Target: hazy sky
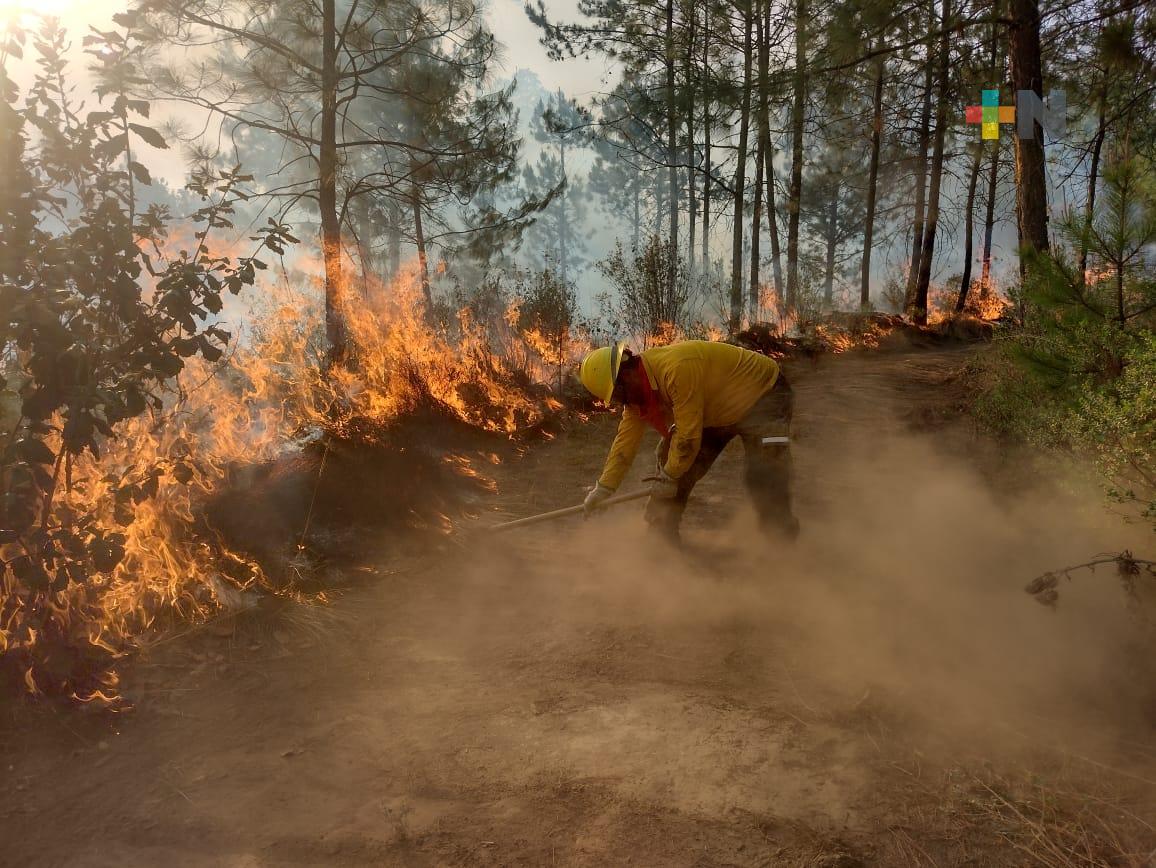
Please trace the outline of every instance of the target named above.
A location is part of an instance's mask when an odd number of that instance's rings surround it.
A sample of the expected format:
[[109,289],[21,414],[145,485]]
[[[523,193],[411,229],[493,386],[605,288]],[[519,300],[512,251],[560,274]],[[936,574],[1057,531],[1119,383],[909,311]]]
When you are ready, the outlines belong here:
[[[589,60],[578,59],[561,62],[551,62],[539,41],[540,30],[529,21],[525,13],[523,0],[492,0],[490,18],[493,31],[504,47],[503,59],[506,72],[512,75],[518,68],[528,68],[535,71],[549,91],[560,87],[569,95],[585,102],[591,94],[610,90],[613,64],[604,58]],[[572,0],[546,0],[545,4],[549,15],[563,21],[574,21],[577,17],[577,3]]]
[[[612,64],[604,58],[589,60],[580,59],[551,62],[539,42],[539,30],[528,19],[523,8],[523,0],[490,0],[488,13],[492,29],[503,46],[501,75],[512,75],[519,68],[532,68],[550,90],[561,87],[573,96],[583,99],[593,93],[608,89]],[[0,0],[0,27],[18,14],[26,26],[35,26],[35,18],[28,12],[56,15],[63,20],[77,45],[90,26],[105,27],[111,25],[111,15],[126,8],[127,4],[116,0]],[[546,7],[551,17],[566,21],[576,20],[578,4],[573,0],[546,0]]]
[[[524,0],[490,0],[486,5],[492,30],[501,44],[498,67],[493,71],[497,79],[512,77],[520,68],[533,70],[547,90],[561,88],[569,95],[585,103],[596,93],[607,91],[613,86],[613,63],[602,57],[551,62],[539,40],[540,30],[530,22],[523,8]],[[78,96],[85,91],[83,69],[89,59],[80,54],[81,40],[90,27],[105,28],[112,26],[111,16],[126,8],[127,3],[116,0],[0,0],[0,30],[17,14],[26,28],[36,27],[36,20],[29,10],[56,15],[63,20],[68,30],[76,57],[72,72],[76,78]],[[178,151],[149,153],[145,160],[156,175],[178,188],[184,181],[185,165]],[[35,70],[33,52],[29,51],[23,60],[9,59],[8,71],[20,86],[29,85]],[[574,21],[578,16],[576,0],[545,0],[550,17],[562,21]],[[153,120],[163,119],[168,114],[162,106]]]

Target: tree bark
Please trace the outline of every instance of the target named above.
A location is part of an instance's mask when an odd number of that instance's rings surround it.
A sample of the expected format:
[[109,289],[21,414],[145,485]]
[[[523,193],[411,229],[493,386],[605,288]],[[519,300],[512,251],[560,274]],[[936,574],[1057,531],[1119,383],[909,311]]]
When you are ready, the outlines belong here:
[[[1103,143],[1106,135],[1106,93],[1107,85],[1105,81],[1100,94],[1097,131],[1094,139],[1089,170],[1085,211],[1085,228],[1089,227],[1093,224],[1098,172]],[[1082,239],[1080,246],[1079,266],[1080,280],[1084,282],[1087,267],[1088,251],[1086,240]]]
[[388,239],[387,243],[389,270],[389,274],[391,278],[395,278],[400,270],[401,254],[401,233],[396,226],[391,225],[388,231]]
[[838,236],[838,209],[840,184],[836,180],[831,193],[826,230],[826,251],[824,281],[824,304],[828,310],[833,306],[833,289],[834,267]]
[[748,320],[753,323],[758,319],[761,304],[760,291],[760,250],[763,203],[763,183],[765,155],[768,144],[768,114],[769,24],[768,18],[770,4],[765,0],[759,0],[756,26],[758,37],[758,91],[757,138],[754,195],[751,226],[750,273],[748,303]]
[[972,269],[974,224],[974,206],[983,153],[981,141],[976,148],[975,156],[970,175],[966,204],[964,237],[964,266],[955,310],[960,313],[965,309],[970,289]]
[[337,156],[336,135],[338,74],[337,65],[335,0],[322,0],[322,56],[320,137],[318,153],[319,183],[318,196],[325,281],[325,318],[328,349],[327,367],[344,363],[347,352],[344,318],[344,288],[342,284],[342,261],[340,219],[338,214],[336,183]]
[[885,61],[881,56],[876,62],[876,73],[874,85],[873,102],[872,139],[867,193],[860,289],[860,307],[865,310],[870,308],[870,275],[872,251],[874,240],[874,223],[877,204],[877,186],[881,147],[882,121],[882,101]]
[[[704,174],[702,196],[702,229],[701,252],[702,270],[704,275],[710,275],[709,239],[712,175],[712,165],[711,142],[712,134],[710,108],[710,87],[704,84],[702,101],[704,116],[703,124],[704,146]],[[710,9],[704,10],[703,52],[703,75],[709,77]]]
[[772,275],[777,306],[782,309],[783,301],[783,279],[780,234],[777,218],[777,209],[774,167],[774,147],[770,144],[769,129],[767,130],[768,146],[764,154],[767,191],[766,195],[767,203],[766,209],[771,246],[772,266]]
[[677,137],[678,119],[676,89],[676,65],[674,35],[674,10],[675,0],[667,0],[666,10],[665,55],[666,78],[667,128],[667,151],[669,198],[669,225],[670,259],[668,266],[668,285],[673,287],[677,266],[678,252],[679,188],[677,160],[678,154]]
[[[569,248],[569,215],[567,209],[567,201],[569,194],[568,186],[563,189],[559,198],[559,237],[558,260],[559,274],[563,283],[567,281]],[[562,180],[568,184],[568,178],[566,164],[566,151],[565,142],[559,140],[559,152]],[[560,89],[559,91],[559,101],[564,98]]]
[[696,249],[696,231],[698,203],[696,196],[696,163],[694,151],[694,124],[695,104],[694,55],[696,24],[696,15],[695,6],[692,2],[689,9],[688,31],[684,67],[684,81],[686,104],[685,108],[686,124],[686,166],[688,202],[688,253],[687,260],[689,273],[693,277],[695,269]]
[[414,183],[411,198],[415,231],[415,240],[418,254],[420,283],[427,314],[432,311],[432,297],[430,284],[426,244],[424,234],[422,214],[423,208],[421,195],[419,187]]
[[[1046,253],[1049,249],[1046,181],[1042,132],[1037,125],[1036,133],[1031,139],[1021,139],[1018,135],[1013,137],[1015,152],[1017,196],[1021,242],[1021,261],[1025,266],[1032,253]],[[1031,90],[1042,98],[1043,84],[1040,38],[1040,14],[1037,0],[1010,0],[1009,52],[1013,91]]]
[[637,251],[639,246],[641,227],[641,179],[636,171],[633,187],[632,244],[632,251]]
[[948,123],[947,112],[949,107],[950,87],[950,44],[948,28],[952,18],[951,0],[942,0],[942,31],[939,50],[939,87],[936,110],[936,123],[926,221],[924,229],[918,281],[913,313],[916,324],[925,324],[927,320],[929,287],[937,229],[946,130]]
[[998,176],[1000,139],[995,139],[993,143],[990,169],[988,179],[988,191],[987,195],[981,277],[981,298],[986,298],[991,289],[991,267],[994,227],[995,223],[994,210]]
[[[783,280],[780,235],[778,221],[776,187],[774,164],[775,149],[770,133],[770,113],[768,104],[767,110],[763,112],[761,134],[766,143],[764,151],[764,173],[766,180],[766,203],[767,219],[771,245],[772,271],[776,304],[781,313],[783,306]],[[771,15],[771,5],[768,1],[765,5],[764,28],[769,42]],[[762,96],[763,100],[769,100],[769,93],[764,92]],[[769,43],[768,45],[768,72],[769,70]]]
[[745,173],[748,144],[753,60],[752,40],[753,18],[751,0],[747,0],[744,12],[744,64],[743,93],[741,101],[739,137],[734,187],[734,208],[732,250],[732,265],[729,330],[732,335],[741,328],[743,292],[743,218],[746,177]]
[[[994,225],[994,208],[998,177],[1000,137],[993,140],[991,163],[988,179],[988,187],[984,228],[984,240],[980,286],[980,299],[986,299],[991,293],[991,265]],[[991,48],[990,65],[992,80],[1002,80],[1002,65],[1000,61],[1000,42],[996,25],[992,25],[990,48]],[[998,15],[1000,10],[999,0],[993,5],[993,13]]]
[[[911,314],[915,306],[923,243],[925,212],[925,198],[928,167],[927,154],[930,137],[931,96],[933,82],[933,49],[930,37],[926,44],[925,70],[918,150],[916,161],[915,197],[912,248],[905,296],[905,312]],[[929,35],[934,29],[934,1],[929,0],[930,10],[927,27]]]
[[807,23],[808,8],[806,0],[796,0],[794,85],[792,119],[792,158],[788,205],[787,280],[786,305],[788,311],[794,310],[797,304],[799,231],[801,208],[804,127],[805,123]]
[[361,274],[361,297],[368,300],[372,276],[377,273],[377,265],[372,250],[373,226],[370,216],[368,203],[365,197],[361,197],[356,203],[352,210],[357,224],[357,251]]

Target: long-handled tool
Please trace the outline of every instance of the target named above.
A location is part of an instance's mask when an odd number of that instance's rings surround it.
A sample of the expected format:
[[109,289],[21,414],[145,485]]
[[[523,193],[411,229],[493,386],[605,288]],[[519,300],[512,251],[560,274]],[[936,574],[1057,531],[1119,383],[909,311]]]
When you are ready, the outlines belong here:
[[[501,532],[516,528],[539,523],[567,516],[581,514],[585,508],[581,505],[554,510],[548,512],[495,525],[486,529],[491,532]],[[651,495],[648,488],[637,491],[611,497],[602,502],[598,508],[600,510],[610,506],[643,498]]]

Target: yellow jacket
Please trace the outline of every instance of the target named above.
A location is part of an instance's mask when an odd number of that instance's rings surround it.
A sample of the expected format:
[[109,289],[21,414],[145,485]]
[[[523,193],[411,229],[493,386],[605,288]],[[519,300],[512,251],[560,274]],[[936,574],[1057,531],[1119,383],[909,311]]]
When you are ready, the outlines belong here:
[[[778,364],[771,358],[729,344],[703,341],[686,341],[642,351],[641,356],[644,371],[676,428],[664,470],[671,478],[677,478],[687,471],[698,455],[703,427],[723,427],[737,423],[763,395],[773,387],[779,372]],[[627,405],[598,483],[610,489],[617,489],[633,462],[647,424],[637,406]]]

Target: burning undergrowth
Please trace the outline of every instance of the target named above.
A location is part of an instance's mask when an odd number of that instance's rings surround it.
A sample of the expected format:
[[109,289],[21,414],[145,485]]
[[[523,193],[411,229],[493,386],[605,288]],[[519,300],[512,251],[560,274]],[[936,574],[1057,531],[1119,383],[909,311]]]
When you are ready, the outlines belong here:
[[71,459],[53,505],[52,521],[76,525],[86,535],[91,571],[30,594],[17,587],[1,587],[0,669],[15,688],[30,694],[69,697],[100,708],[120,706],[117,661],[181,624],[203,622],[230,608],[240,592],[281,595],[298,601],[322,601],[335,576],[329,568],[384,542],[447,533],[454,518],[495,487],[483,470],[528,437],[545,436],[558,406],[546,391],[527,387],[491,350],[479,328],[463,315],[451,330],[426,321],[415,276],[408,273],[347,310],[348,352],[344,364],[326,371],[321,350],[322,312],[319,294],[285,289],[267,296],[251,320],[259,324],[217,359],[189,358],[162,404],[116,425],[99,447]]
[[927,326],[920,326],[899,315],[883,313],[846,313],[834,312],[813,323],[795,324],[790,330],[774,322],[756,322],[735,336],[740,345],[764,354],[780,358],[814,358],[827,353],[841,353],[857,349],[884,349],[894,347],[928,346],[946,342],[969,342],[990,340],[993,328],[991,322],[974,314],[943,315]]

